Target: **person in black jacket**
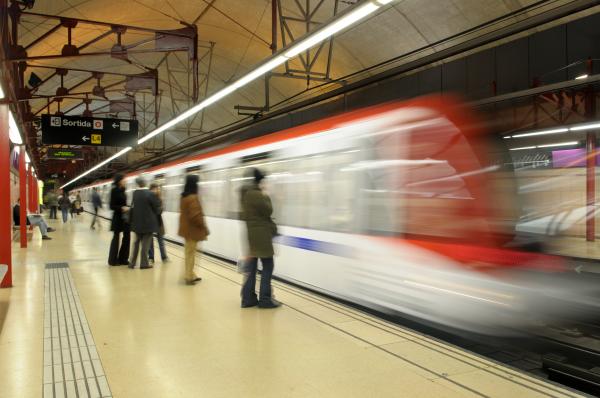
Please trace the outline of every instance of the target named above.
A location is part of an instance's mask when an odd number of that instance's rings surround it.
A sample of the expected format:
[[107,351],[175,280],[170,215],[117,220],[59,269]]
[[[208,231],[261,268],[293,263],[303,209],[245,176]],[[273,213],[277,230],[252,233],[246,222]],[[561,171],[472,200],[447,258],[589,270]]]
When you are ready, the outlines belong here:
[[[108,264],[113,266],[129,264],[128,259],[130,247],[130,229],[128,217],[129,208],[127,205],[127,200],[124,182],[124,175],[119,173],[114,178],[113,187],[110,196],[110,209],[114,211],[111,223],[111,231],[113,231],[113,238],[110,246]],[[119,248],[119,240],[121,232],[123,237]]]
[[[38,227],[42,235],[42,240],[48,240],[52,239],[48,236],[48,232],[52,232],[55,230],[52,228],[47,226],[46,222],[41,215],[26,215],[26,225],[33,225]],[[20,199],[17,199],[17,203],[13,208],[13,221],[15,226],[20,226]]]
[[138,187],[133,194],[131,210],[131,230],[135,233],[136,237],[130,260],[129,268],[135,268],[141,244],[140,265],[141,269],[153,268],[149,263],[148,254],[153,234],[159,233],[159,225],[158,218],[161,212],[160,207],[160,203],[158,197],[146,187],[146,183],[143,177],[139,176],[136,180]]
[[102,201],[100,196],[97,191],[96,187],[93,188],[92,197],[92,204],[94,209],[94,213],[91,225],[91,229],[95,229],[95,225],[97,220],[98,210],[103,207],[102,206]]

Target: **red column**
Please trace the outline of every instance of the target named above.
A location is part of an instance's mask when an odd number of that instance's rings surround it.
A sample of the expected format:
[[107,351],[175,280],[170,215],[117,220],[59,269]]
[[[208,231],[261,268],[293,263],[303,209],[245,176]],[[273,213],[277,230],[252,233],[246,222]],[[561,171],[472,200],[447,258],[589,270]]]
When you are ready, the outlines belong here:
[[586,203],[587,207],[586,228],[586,241],[595,241],[595,214],[596,208],[595,204],[596,200],[595,196],[595,168],[596,164],[595,141],[596,139],[595,132],[588,132],[586,142],[587,161],[586,166]]
[[8,105],[0,105],[0,191],[5,192],[0,197],[0,230],[5,232],[0,232],[0,236],[11,237],[0,239],[0,264],[9,266],[7,272],[2,280],[0,280],[0,288],[12,287],[12,258],[11,254],[12,234],[12,205],[10,199],[10,190],[11,186],[10,179],[10,150],[8,124]]
[[34,212],[36,213],[40,213],[39,184],[37,177],[34,177]]
[[28,185],[27,194],[28,205],[27,208],[29,212],[29,213],[33,212],[33,179],[32,166],[30,162],[27,167],[27,187]]
[[25,146],[21,145],[19,153],[19,180],[20,196],[19,194],[20,202],[20,244],[21,248],[27,248],[26,221],[26,211],[28,203],[27,198],[27,180],[25,158]]

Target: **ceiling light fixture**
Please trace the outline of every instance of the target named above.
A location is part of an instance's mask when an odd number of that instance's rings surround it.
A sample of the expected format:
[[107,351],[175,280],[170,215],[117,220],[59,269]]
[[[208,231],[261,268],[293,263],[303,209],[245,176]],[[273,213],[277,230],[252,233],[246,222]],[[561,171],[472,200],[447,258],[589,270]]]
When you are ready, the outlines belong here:
[[[350,8],[319,29],[306,34],[289,48],[285,48],[262,64],[236,81],[208,97],[201,102],[140,138],[137,143],[139,145],[166,131],[172,127],[225,97],[303,52],[331,37],[337,33],[362,20],[384,6],[393,2],[395,0],[371,0]],[[114,155],[65,184],[61,188],[67,186],[132,149],[128,147]]]
[[514,138],[543,135],[554,134],[567,132],[570,130],[567,128],[560,128],[556,129],[546,130],[536,132],[526,133],[513,135],[510,137]]
[[12,112],[9,111],[9,137],[11,142],[15,145],[21,145],[23,144],[22,137],[19,130],[15,120],[13,116]]
[[583,74],[581,75],[580,75],[576,77],[575,76],[575,80],[577,80],[586,79],[588,76],[588,74]]
[[530,149],[547,148],[553,147],[568,146],[577,145],[580,143],[577,141],[570,141],[568,142],[556,143],[531,146],[520,147],[514,148],[510,148],[511,151],[526,150]]
[[579,131],[593,129],[600,129],[600,123],[596,122],[594,123],[592,123],[575,126],[569,128],[570,131]]
[[116,153],[110,157],[101,162],[75,178],[61,186],[60,189],[62,189],[67,186],[87,175],[105,165],[109,163],[113,160],[123,155],[128,152],[133,148],[131,147],[127,147],[122,150]]

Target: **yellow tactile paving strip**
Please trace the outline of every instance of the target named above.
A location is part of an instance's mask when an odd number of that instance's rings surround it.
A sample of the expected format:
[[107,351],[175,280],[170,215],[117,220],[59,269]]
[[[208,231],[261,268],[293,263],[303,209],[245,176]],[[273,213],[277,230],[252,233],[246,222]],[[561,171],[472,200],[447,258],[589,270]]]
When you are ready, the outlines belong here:
[[105,229],[90,231],[86,215],[64,225],[54,222],[53,240],[42,242],[36,234],[26,252],[15,249],[15,288],[0,291],[0,377],[0,397],[41,397],[43,376],[44,263],[68,262],[113,397],[483,397],[576,397],[576,393],[538,379],[324,298],[278,282],[275,286],[276,295],[286,305],[278,310],[239,309],[239,284],[242,277],[230,266],[204,256],[197,271],[204,279],[198,286],[186,286],[180,281],[183,265],[181,247],[168,244],[171,264],[158,264],[154,270],[131,270],[124,267],[109,267],[105,264],[111,235]]

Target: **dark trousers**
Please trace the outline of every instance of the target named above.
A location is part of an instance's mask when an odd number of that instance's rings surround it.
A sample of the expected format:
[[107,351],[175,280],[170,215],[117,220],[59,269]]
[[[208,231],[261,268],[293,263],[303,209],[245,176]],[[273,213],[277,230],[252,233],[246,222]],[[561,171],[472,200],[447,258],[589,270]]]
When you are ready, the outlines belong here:
[[[245,275],[245,279],[241,289],[242,305],[246,305],[254,303],[257,301],[257,296],[255,291],[256,285],[256,277],[258,265],[258,258],[248,258],[247,260],[246,266],[249,272]],[[262,268],[260,288],[258,302],[265,304],[270,303],[272,295],[271,281],[274,268],[274,262],[272,257],[268,258],[261,258]]]
[[[166,251],[164,242],[164,238],[162,235],[158,234],[157,233],[156,237],[160,251],[161,259],[164,260],[168,258]],[[153,239],[152,237],[150,244],[148,255],[148,256],[150,260],[154,260],[154,244]]]
[[49,218],[52,219],[57,219],[57,206],[50,206],[50,213]]
[[[140,255],[140,267],[145,268],[149,266],[148,252],[152,239],[153,233],[136,233],[135,235],[136,237],[131,255],[129,267],[135,267],[136,265],[138,254]],[[141,254],[140,251],[140,244],[141,246]]]
[[110,265],[127,264],[128,262],[130,246],[130,233],[129,229],[127,229],[123,231],[122,230],[123,236],[120,247],[119,246],[119,240],[121,231],[113,231],[113,238],[110,246],[108,264]]
[[97,220],[98,211],[98,207],[94,207],[94,213],[91,225],[92,229],[94,227]]

